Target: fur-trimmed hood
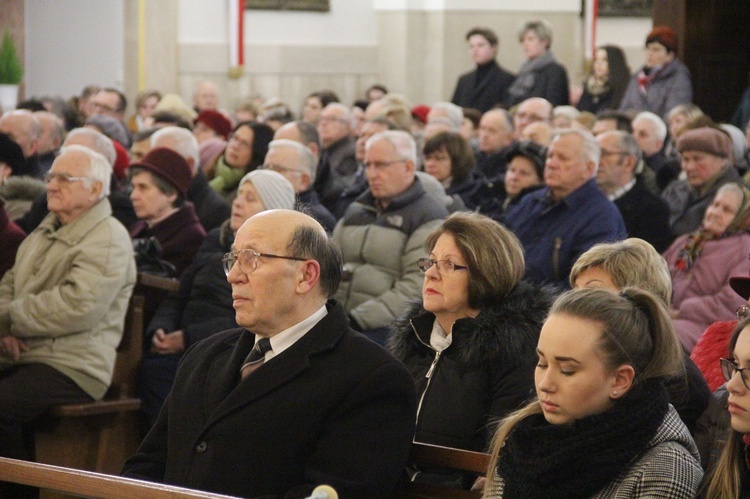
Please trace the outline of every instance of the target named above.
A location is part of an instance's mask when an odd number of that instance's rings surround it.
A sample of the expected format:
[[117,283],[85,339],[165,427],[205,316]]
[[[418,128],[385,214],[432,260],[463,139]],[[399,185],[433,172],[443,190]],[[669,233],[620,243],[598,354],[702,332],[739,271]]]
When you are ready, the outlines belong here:
[[36,178],[25,176],[9,176],[0,186],[0,193],[7,201],[16,200],[25,200],[32,201],[37,197],[46,192],[46,184],[41,180]]
[[[483,364],[499,362],[506,365],[513,365],[536,355],[535,350],[542,324],[546,317],[553,299],[553,294],[550,289],[520,282],[507,297],[496,303],[481,310],[477,317],[458,320],[453,327],[451,346],[443,353],[453,357],[460,363],[468,367],[475,367]],[[423,309],[422,300],[412,303],[407,313],[398,320],[388,342],[388,348],[401,362],[420,349],[430,348],[429,341],[435,316]]]

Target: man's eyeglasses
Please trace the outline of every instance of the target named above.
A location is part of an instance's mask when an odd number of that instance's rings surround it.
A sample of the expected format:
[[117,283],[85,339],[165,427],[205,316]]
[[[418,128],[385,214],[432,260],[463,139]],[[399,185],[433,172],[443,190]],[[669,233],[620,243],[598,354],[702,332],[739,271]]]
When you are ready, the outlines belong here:
[[438,261],[427,258],[421,258],[417,260],[417,266],[421,272],[426,273],[435,264],[439,273],[443,275],[449,275],[458,270],[464,270],[468,269],[468,266],[459,265],[449,260],[442,260]]
[[281,174],[289,173],[300,174],[305,173],[301,170],[292,168],[289,168],[277,165],[268,164],[264,164],[259,168],[274,171]]
[[239,263],[240,270],[246,274],[250,274],[256,270],[259,257],[273,258],[300,261],[304,261],[308,259],[303,258],[260,253],[250,249],[243,249],[236,252],[230,252],[225,254],[222,260],[224,270],[226,275],[228,275],[236,263]]
[[44,174],[43,178],[46,183],[50,183],[54,180],[57,180],[58,184],[63,185],[67,185],[73,182],[88,181],[93,181],[94,179],[87,177],[83,177],[73,176],[63,173],[56,173],[48,172]]
[[744,305],[739,307],[736,309],[736,314],[738,321],[741,321],[750,316],[750,306],[748,305]]
[[731,380],[735,373],[739,372],[743,384],[746,389],[750,390],[750,386],[747,385],[750,381],[750,368],[741,368],[731,360],[724,358],[720,359],[721,370],[724,378],[727,382]]

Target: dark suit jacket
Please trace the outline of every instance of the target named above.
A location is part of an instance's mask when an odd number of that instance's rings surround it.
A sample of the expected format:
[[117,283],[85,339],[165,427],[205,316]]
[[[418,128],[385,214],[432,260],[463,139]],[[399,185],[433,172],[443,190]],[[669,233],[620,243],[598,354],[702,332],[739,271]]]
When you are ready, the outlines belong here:
[[461,76],[458,81],[452,99],[452,103],[462,107],[477,109],[483,113],[493,108],[499,104],[505,106],[507,99],[507,90],[516,77],[502,68],[493,60],[488,73],[477,86],[478,71],[474,70]]
[[621,197],[614,201],[622,216],[629,237],[634,237],[642,239],[650,243],[660,253],[667,249],[673,239],[669,223],[669,207],[665,201],[648,190],[641,182],[637,181],[633,188]]
[[315,327],[289,348],[263,365],[240,383],[239,373],[242,361],[254,344],[254,335],[243,329],[235,329],[216,334],[195,345],[186,352],[177,373],[174,385],[155,425],[142,443],[138,453],[126,462],[123,472],[125,476],[244,497],[306,497],[316,485],[325,483],[334,487],[341,497],[390,497],[406,462],[414,432],[416,405],[413,381],[405,367],[379,346],[349,328],[346,316],[340,304],[329,301],[327,315]]

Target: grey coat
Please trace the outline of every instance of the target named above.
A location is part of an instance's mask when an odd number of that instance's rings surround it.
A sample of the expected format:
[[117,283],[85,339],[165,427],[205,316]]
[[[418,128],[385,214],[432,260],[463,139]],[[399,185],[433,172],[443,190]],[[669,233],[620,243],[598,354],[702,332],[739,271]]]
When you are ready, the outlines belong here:
[[650,83],[645,94],[639,89],[637,77],[641,70],[633,74],[620,104],[619,110],[650,111],[660,116],[666,123],[669,111],[675,106],[692,102],[693,92],[689,69],[679,59],[674,59],[658,72],[655,77]]
[[678,236],[692,232],[698,229],[702,222],[706,208],[710,205],[718,190],[722,185],[732,182],[742,182],[736,168],[727,165],[724,171],[709,189],[700,192],[696,190],[685,180],[675,180],[662,192],[662,198],[669,204],[670,213],[669,222],[673,236]]
[[352,204],[334,229],[332,237],[341,249],[344,263],[344,276],[335,297],[363,329],[372,329],[390,326],[407,309],[409,300],[419,298],[423,277],[416,264],[418,258],[425,256],[424,244],[427,237],[448,215],[447,209],[428,194],[416,177],[414,183],[404,192],[395,197],[383,212],[376,208],[374,198],[369,189]]

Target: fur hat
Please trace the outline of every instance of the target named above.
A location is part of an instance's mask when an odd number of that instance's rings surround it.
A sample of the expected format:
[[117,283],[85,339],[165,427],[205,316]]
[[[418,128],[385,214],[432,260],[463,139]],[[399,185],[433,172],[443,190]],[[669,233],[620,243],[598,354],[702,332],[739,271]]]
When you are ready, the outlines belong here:
[[183,157],[173,150],[165,147],[158,147],[153,149],[139,162],[131,165],[131,169],[135,167],[142,168],[151,172],[161,177],[169,182],[176,188],[183,198],[187,198],[187,193],[192,177],[189,165]]
[[212,129],[226,140],[231,132],[232,128],[231,122],[221,113],[215,110],[206,109],[201,111],[196,118],[193,125],[195,125],[200,122]]
[[251,182],[267,210],[276,209],[286,209],[290,210],[294,209],[296,199],[294,189],[291,183],[284,176],[277,172],[263,169],[251,171],[242,178],[239,185],[241,186],[246,182]]
[[677,35],[674,29],[670,27],[661,25],[663,26],[655,26],[646,38],[646,45],[647,45],[653,42],[657,42],[664,46],[669,52],[677,52]]
[[154,113],[164,111],[176,114],[190,123],[197,117],[197,113],[193,109],[186,105],[182,98],[176,94],[165,94],[157,104],[154,110]]
[[729,158],[731,154],[731,142],[727,134],[714,128],[707,127],[695,128],[697,129],[688,130],[680,134],[677,143],[677,149],[681,154],[685,151],[699,151],[711,154],[718,157],[725,158]]
[[124,124],[120,121],[110,116],[99,114],[94,114],[87,118],[84,125],[90,125],[95,127],[102,133],[111,139],[127,147],[129,143],[129,138]]
[[4,133],[0,133],[0,163],[4,163],[10,167],[13,175],[24,175],[26,168],[25,161],[21,147],[8,135]]
[[505,155],[506,160],[509,164],[515,156],[522,156],[528,159],[533,163],[536,173],[541,181],[544,177],[544,170],[546,159],[546,148],[534,142],[525,140],[523,141],[517,141],[512,143]]

